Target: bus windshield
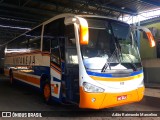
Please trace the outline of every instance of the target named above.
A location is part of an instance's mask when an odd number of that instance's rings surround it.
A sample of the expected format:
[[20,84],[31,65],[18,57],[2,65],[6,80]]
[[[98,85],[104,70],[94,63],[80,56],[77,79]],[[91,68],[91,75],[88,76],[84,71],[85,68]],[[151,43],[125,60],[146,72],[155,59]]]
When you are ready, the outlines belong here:
[[86,69],[91,70],[95,70],[101,72],[105,72],[108,70],[129,70],[136,71],[141,68],[141,64],[139,52],[137,46],[133,32],[128,24],[121,22],[113,20],[103,19],[95,19],[87,18],[88,23],[89,27],[89,44],[87,45],[81,45],[81,50],[84,64]]

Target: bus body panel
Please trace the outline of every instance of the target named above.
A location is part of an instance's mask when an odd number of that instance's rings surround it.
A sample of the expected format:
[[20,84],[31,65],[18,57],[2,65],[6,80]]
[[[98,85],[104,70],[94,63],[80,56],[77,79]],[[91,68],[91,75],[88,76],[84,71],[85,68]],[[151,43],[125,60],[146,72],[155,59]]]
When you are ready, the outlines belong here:
[[122,105],[126,104],[140,101],[142,99],[144,95],[144,87],[139,87],[141,88],[138,88],[134,90],[126,92],[112,93],[108,92],[110,93],[104,92],[106,93],[88,93],[83,90],[83,88],[80,88],[80,93],[81,95],[79,107],[82,108],[86,108],[99,109],[113,107]]
[[[138,102],[143,98],[144,94],[143,73],[143,69],[137,70],[133,70],[128,76],[124,77],[120,75],[113,76],[113,74],[109,73],[105,73],[104,71],[100,72],[96,72],[91,70],[88,70],[86,66],[84,61],[84,57],[82,51],[83,46],[80,45],[79,34],[80,30],[80,18],[89,18],[104,19],[112,21],[117,21],[121,24],[122,23],[128,26],[127,24],[110,18],[98,16],[90,15],[81,15],[67,14],[63,14],[52,18],[49,20],[41,24],[40,27],[42,27],[40,34],[40,50],[31,51],[27,50],[22,52],[20,50],[16,52],[6,51],[5,62],[5,75],[10,75],[11,69],[13,72],[13,77],[18,80],[36,87],[42,89],[45,79],[49,80],[51,89],[51,97],[58,102],[62,102],[62,98],[70,102],[76,102],[72,101],[77,97],[78,100],[76,101],[79,105],[80,108],[84,108],[99,109],[117,106],[134,102]],[[57,36],[51,36],[44,33],[48,30],[45,28],[48,24],[60,20],[64,19],[63,23],[65,28],[61,31],[65,31],[66,26],[73,24],[75,37],[70,39],[68,36],[63,35]],[[76,47],[77,56],[72,55],[74,56],[69,56],[73,61],[78,59],[78,66],[76,69],[74,68],[75,64],[70,66],[68,64],[67,57],[68,53],[67,49],[71,47],[66,45],[69,44],[64,42],[65,50],[65,58],[62,58],[61,47],[59,42],[63,40],[72,42]],[[60,53],[59,54],[60,57],[59,64],[54,63],[53,59],[54,53],[52,46],[52,41],[58,40],[56,48],[58,48]],[[86,82],[96,87],[97,88],[101,88],[99,92],[87,92],[84,86]],[[46,41],[44,40],[48,37],[50,37],[50,42],[49,51],[42,50]],[[79,95],[75,96],[77,91],[76,92],[73,88],[78,85],[79,87]],[[73,76],[78,74],[74,74],[77,70],[79,74],[76,79]],[[103,28],[98,28],[99,30],[103,30]],[[135,65],[131,62],[133,68]],[[28,34],[27,32],[22,35]],[[94,31],[96,29],[93,27]]]
[[[14,78],[17,80],[19,80],[28,84],[30,84],[36,87],[40,88],[40,79],[42,74],[50,74],[49,66],[47,65],[43,65],[49,63],[49,58],[47,55],[48,61],[47,59],[48,63],[43,61],[46,60],[46,56],[45,56],[46,54],[39,52],[41,51],[36,52],[38,51],[29,53],[24,53],[18,54],[18,53],[11,55],[12,54],[5,55],[8,56],[4,59],[6,59],[5,66],[5,70],[7,74],[6,73],[7,77],[9,75],[9,70],[11,69],[13,73]],[[45,59],[43,59],[44,57]],[[8,68],[10,69],[7,69]]]

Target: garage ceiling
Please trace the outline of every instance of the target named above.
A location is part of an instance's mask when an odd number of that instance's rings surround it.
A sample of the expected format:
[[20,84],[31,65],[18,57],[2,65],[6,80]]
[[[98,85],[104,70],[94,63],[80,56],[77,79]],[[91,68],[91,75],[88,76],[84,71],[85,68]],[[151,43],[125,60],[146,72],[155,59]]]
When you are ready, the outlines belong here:
[[2,45],[20,34],[28,30],[42,22],[58,14],[63,13],[87,14],[95,14],[114,17],[118,18],[118,17],[122,15],[129,14],[134,16],[141,12],[148,10],[155,9],[160,7],[160,0],[0,0],[0,45]]

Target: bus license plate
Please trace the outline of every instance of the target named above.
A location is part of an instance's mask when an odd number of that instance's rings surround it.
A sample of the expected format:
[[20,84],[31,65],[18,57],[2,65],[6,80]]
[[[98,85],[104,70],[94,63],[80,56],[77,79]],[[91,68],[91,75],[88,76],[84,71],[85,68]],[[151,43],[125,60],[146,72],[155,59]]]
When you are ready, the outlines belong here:
[[127,95],[123,95],[121,96],[117,96],[117,101],[126,100],[127,99]]

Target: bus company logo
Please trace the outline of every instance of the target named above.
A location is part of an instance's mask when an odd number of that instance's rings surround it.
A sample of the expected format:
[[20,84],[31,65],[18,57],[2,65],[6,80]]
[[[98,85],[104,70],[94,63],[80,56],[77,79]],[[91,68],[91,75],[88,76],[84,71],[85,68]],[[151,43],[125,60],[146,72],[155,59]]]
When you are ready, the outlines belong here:
[[18,65],[30,65],[35,64],[35,56],[19,56],[17,57],[13,57],[13,64]]
[[127,95],[123,95],[121,96],[117,96],[117,101],[126,100],[127,99]]
[[11,117],[11,112],[2,112],[2,117]]

